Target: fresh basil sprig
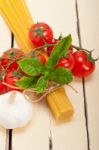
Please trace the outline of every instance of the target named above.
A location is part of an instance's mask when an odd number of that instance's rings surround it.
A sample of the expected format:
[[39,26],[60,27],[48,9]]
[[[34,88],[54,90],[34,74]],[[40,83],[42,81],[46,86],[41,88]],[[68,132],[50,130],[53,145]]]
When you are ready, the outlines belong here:
[[24,73],[28,75],[28,77],[26,76],[22,77],[19,81],[16,82],[16,86],[17,85],[22,88],[25,89],[33,87],[37,93],[42,93],[48,86],[48,82],[50,81],[54,81],[62,85],[70,83],[72,80],[72,74],[70,70],[71,69],[66,69],[61,67],[57,68],[55,68],[56,65],[58,61],[61,57],[65,56],[66,53],[71,45],[72,40],[71,35],[68,35],[68,36],[62,39],[61,40],[61,41],[56,44],[50,56],[45,65],[41,64],[43,63],[35,57],[31,58],[25,58],[21,60],[18,62],[19,66]]
[[48,86],[48,79],[47,79],[42,75],[38,80],[35,86],[35,91],[38,93],[42,93]]
[[25,58],[21,60],[18,62],[19,66],[23,72],[31,76],[37,76],[37,75],[42,73],[44,69],[44,66],[41,61],[36,58],[37,57],[33,57],[31,58]]
[[71,69],[67,69],[60,67],[58,68],[57,68],[53,71],[51,75],[52,79],[53,80],[58,83],[61,84],[61,85],[70,83],[72,80],[72,74],[70,70]]
[[30,77],[26,76],[23,76],[21,79],[16,82],[16,85],[23,89],[27,89],[31,87],[32,88],[34,88],[38,80],[38,78],[37,77],[33,77],[29,76]]

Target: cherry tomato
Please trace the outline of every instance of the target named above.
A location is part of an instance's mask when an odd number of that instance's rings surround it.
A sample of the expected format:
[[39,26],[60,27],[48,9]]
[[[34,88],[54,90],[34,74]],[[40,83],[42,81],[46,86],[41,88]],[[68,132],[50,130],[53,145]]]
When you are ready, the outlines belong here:
[[44,64],[45,64],[47,59],[48,59],[48,57],[47,53],[43,50],[42,51],[38,56],[37,53],[38,55],[38,51],[33,52],[35,51],[29,53],[28,56],[28,57],[32,57],[36,55],[39,60]]
[[72,54],[73,52],[73,47],[71,45],[69,49]]
[[55,66],[58,67],[69,68],[71,71],[73,69],[75,61],[74,62],[74,58],[72,54],[71,53],[66,56],[68,57],[63,57],[59,59],[61,60],[59,60],[57,65]]
[[95,69],[95,62],[92,62],[92,61],[88,59],[88,57],[87,53],[81,50],[74,52],[73,55],[75,60],[75,64],[73,69],[72,72],[74,76],[79,77],[85,77],[91,74]]
[[3,91],[3,85],[1,79],[0,82],[0,95]]
[[8,49],[3,55],[1,59],[1,64],[6,70],[6,68],[12,70],[16,70],[18,67],[17,61],[14,60],[19,59],[24,56],[24,52],[23,54],[22,50],[14,48],[11,49]]
[[6,93],[6,87],[2,82],[2,80],[0,80],[0,94],[2,94]]
[[41,52],[42,53],[38,55],[38,59],[44,64],[45,64],[48,58],[48,55],[47,54],[44,50]]
[[0,81],[0,94],[4,93],[3,92],[3,85],[1,79]]
[[46,62],[46,61],[45,57],[41,54],[40,55],[39,53],[38,58],[44,65]]
[[31,28],[30,29],[29,34],[29,38],[35,46],[38,46],[36,47],[44,45],[44,43],[43,39],[46,41],[44,42],[50,43],[52,41],[53,37],[53,32],[49,25],[45,24],[47,23],[40,22],[39,23],[33,24]]
[[1,59],[0,61],[0,94],[4,94],[6,91],[6,86],[4,86],[2,82],[4,81],[2,81],[3,75],[3,71],[4,71],[1,64]]
[[[7,87],[7,92],[14,90],[18,90],[18,91],[22,92],[23,90],[17,87],[15,83],[17,82],[15,81],[17,81],[23,76],[19,76],[18,77],[17,72],[13,71],[9,71],[9,69],[5,76],[4,81],[5,83],[9,85],[14,86],[13,88],[8,86]],[[15,88],[14,89],[14,87],[15,87]]]
[[[51,46],[47,47],[47,53],[49,57],[51,53],[54,47],[55,46]],[[48,44],[56,44],[58,42],[54,39],[52,39],[52,41]]]

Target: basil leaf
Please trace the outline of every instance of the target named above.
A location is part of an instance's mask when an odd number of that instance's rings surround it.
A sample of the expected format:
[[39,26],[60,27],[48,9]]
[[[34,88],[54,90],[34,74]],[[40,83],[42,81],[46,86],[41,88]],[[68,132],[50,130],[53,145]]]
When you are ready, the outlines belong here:
[[67,69],[60,67],[54,70],[53,71],[50,77],[52,76],[52,80],[53,80],[58,83],[61,84],[67,84],[71,82],[72,80],[72,74],[70,69]]
[[31,76],[36,76],[41,73],[42,73],[43,69],[44,71],[44,66],[41,62],[40,60],[39,60],[35,57],[31,58],[26,58],[19,61],[18,62],[19,66],[22,70],[23,72]]
[[70,46],[72,41],[71,35],[68,35],[68,36],[64,38],[57,44],[55,46],[46,64],[46,67],[49,69],[53,68],[57,63],[59,59],[59,58],[63,56]]
[[42,76],[38,79],[36,86],[35,87],[36,92],[38,93],[42,93],[48,86],[48,80],[44,78],[46,77]]
[[22,88],[22,89],[26,89],[34,87],[37,81],[37,78],[35,77],[29,77],[25,76],[23,77],[19,80],[16,82],[16,85]]

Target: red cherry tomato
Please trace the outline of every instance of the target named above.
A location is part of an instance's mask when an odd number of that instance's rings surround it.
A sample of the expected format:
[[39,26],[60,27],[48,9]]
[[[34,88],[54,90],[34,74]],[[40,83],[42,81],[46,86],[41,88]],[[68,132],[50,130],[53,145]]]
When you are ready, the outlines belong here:
[[[23,90],[17,87],[15,83],[16,83],[16,81],[18,81],[22,76],[13,75],[16,73],[12,71],[8,71],[5,76],[4,81],[5,83],[9,85],[14,86],[14,87],[7,86],[7,92],[12,91],[12,90],[18,90],[18,91],[22,92]],[[15,87],[15,88],[14,88]]]
[[32,52],[32,50],[28,55],[28,57],[34,57],[36,55],[38,59],[43,63],[41,64],[45,64],[47,59],[48,59],[48,56],[46,52],[42,50],[42,52],[38,55],[37,56],[38,52],[38,51],[33,52],[35,51]]
[[[51,46],[47,47],[47,53],[49,57],[51,53],[54,47],[55,46]],[[54,39],[52,39],[52,41],[48,44],[56,44],[58,42]]]
[[38,58],[44,65],[46,62],[46,61],[45,57],[41,54],[40,55],[39,53]]
[[0,94],[2,94],[6,93],[6,87],[2,82],[2,80],[0,80]]
[[0,95],[3,91],[3,85],[1,79],[0,82]]
[[[8,68],[10,70],[16,70],[18,67],[17,61],[14,60],[17,59],[24,57],[22,56],[24,56],[24,52],[23,54],[22,50],[14,48],[10,49],[8,49],[3,55],[1,59],[1,64],[5,69]],[[15,61],[14,63],[12,62]]]
[[52,41],[53,37],[53,32],[49,25],[45,24],[47,23],[39,22],[40,23],[33,24],[31,28],[30,29],[29,34],[29,38],[35,46],[38,46],[36,47],[44,45],[44,41],[43,42],[42,37],[45,41],[45,42],[50,43]]
[[71,45],[69,49],[72,54],[73,52],[73,47]]
[[75,60],[75,64],[73,69],[72,72],[74,76],[79,77],[85,77],[91,74],[95,69],[95,62],[90,61],[88,58],[87,53],[81,50],[74,52],[73,55]]
[[0,62],[0,94],[4,94],[6,91],[6,86],[4,85],[2,80],[3,76],[3,71],[4,71],[2,66],[1,63],[1,59]]
[[56,67],[58,67],[69,68],[71,71],[73,69],[75,61],[74,62],[74,58],[72,54],[70,52],[70,55],[69,53],[67,57],[60,58],[60,61],[59,59],[58,63]]

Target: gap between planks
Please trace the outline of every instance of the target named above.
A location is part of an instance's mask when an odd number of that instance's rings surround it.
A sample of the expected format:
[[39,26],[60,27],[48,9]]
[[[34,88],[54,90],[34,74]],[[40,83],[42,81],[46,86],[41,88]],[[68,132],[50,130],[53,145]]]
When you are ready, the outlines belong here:
[[[86,79],[82,78],[82,82],[83,92],[84,105],[84,109],[85,121],[86,130],[87,140],[87,149],[90,150],[90,137],[89,133],[88,120],[88,113],[87,102],[86,93],[85,84],[85,80]],[[77,32],[79,44],[80,47],[82,47],[81,33],[80,26],[79,11],[78,1],[76,0],[75,1],[75,9],[76,13],[77,25]],[[49,150],[52,150],[53,149],[53,145],[52,136],[51,126],[50,125],[50,129],[49,144]]]
[[[88,150],[90,150],[90,141],[89,128],[88,115],[88,109],[87,102],[86,93],[85,84],[85,80],[86,79],[82,78],[83,93],[84,103],[84,108],[85,122],[86,129],[87,139],[87,146]],[[76,12],[77,24],[77,35],[78,33],[79,46],[82,47],[81,33],[80,24],[79,11],[78,1],[76,0],[75,1],[75,8]]]
[[[5,150],[12,150],[12,134],[13,130],[11,129],[6,129],[6,139]],[[14,36],[12,32],[11,34],[11,48],[15,47],[14,46]]]
[[6,129],[6,141],[5,150],[12,150],[12,129]]

